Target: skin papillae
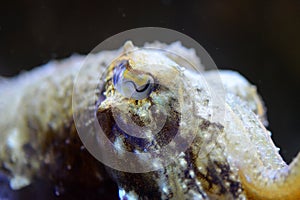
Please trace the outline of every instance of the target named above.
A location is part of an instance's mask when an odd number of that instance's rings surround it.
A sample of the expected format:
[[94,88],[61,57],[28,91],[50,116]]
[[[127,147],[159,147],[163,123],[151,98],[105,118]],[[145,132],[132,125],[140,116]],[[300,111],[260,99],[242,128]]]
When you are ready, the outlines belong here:
[[[229,71],[204,71],[200,74],[207,82],[206,86],[200,82],[199,73],[186,73],[184,77],[189,84],[191,95],[187,94],[186,98],[191,98],[194,103],[191,109],[181,98],[177,100],[183,108],[179,110],[170,106],[165,127],[161,132],[161,143],[169,141],[169,136],[181,126],[182,130],[195,132],[195,138],[189,147],[175,157],[173,162],[161,169],[144,173],[129,173],[106,167],[90,155],[81,143],[74,125],[73,112],[79,112],[86,107],[88,98],[82,98],[83,103],[72,110],[72,95],[75,79],[84,61],[85,56],[73,56],[64,60],[52,62],[11,79],[3,79],[0,83],[0,118],[0,171],[9,178],[11,188],[17,190],[31,184],[35,178],[43,178],[63,185],[73,183],[95,188],[103,187],[108,178],[116,182],[119,188],[119,198],[124,199],[277,199],[300,199],[300,154],[288,165],[283,161],[271,139],[269,131],[265,128],[266,122],[263,103],[254,86],[237,73]],[[117,100],[132,106],[131,112],[141,109],[152,99],[151,103],[167,105],[177,97],[162,87],[150,93],[149,99],[136,101],[123,97],[116,91],[108,77],[100,82],[104,86],[95,91],[94,86],[99,83],[99,75],[121,54],[135,48],[129,41],[123,47],[114,51],[103,51],[93,55],[85,63],[86,69],[80,72],[81,83],[77,92],[84,96],[103,94],[97,113],[97,119],[113,143],[131,152],[136,147],[134,143],[129,143],[118,129],[111,129],[116,126],[110,109]],[[182,56],[194,65],[202,68],[199,59],[193,49],[187,49],[177,42],[169,45],[156,42],[144,46],[164,49]],[[175,56],[158,55],[147,51],[143,53],[136,52],[131,59],[137,64],[148,61],[154,64],[157,59],[165,65],[178,61]],[[165,79],[170,81],[169,87],[178,88],[180,83],[174,73],[166,71],[162,74],[156,70],[149,70],[154,79]],[[224,91],[222,103],[217,106],[213,104],[207,85],[215,91]],[[211,113],[222,113],[222,120],[218,121],[211,118]],[[179,119],[180,111],[190,113],[190,117]],[[144,123],[142,117],[136,112],[135,122]],[[222,84],[216,83],[218,79],[222,80]],[[161,101],[154,101],[155,97]]]

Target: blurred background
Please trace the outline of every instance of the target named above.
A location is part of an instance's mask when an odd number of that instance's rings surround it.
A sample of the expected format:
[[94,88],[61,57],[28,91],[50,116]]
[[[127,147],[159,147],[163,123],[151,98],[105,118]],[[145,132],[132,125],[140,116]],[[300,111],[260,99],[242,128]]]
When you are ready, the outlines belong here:
[[272,137],[286,161],[290,162],[300,150],[300,122],[299,117],[300,109],[298,104],[300,99],[300,1],[282,0],[267,1],[253,0],[243,0],[183,1],[175,0],[115,1],[80,1],[76,0],[68,1],[38,1],[28,0],[26,1],[0,1],[0,75],[8,77],[15,76],[21,72],[46,63],[53,59],[60,59],[65,58],[75,53],[87,54],[97,45],[110,36],[129,29],[140,27],[152,26],[170,28],[184,33],[198,41],[209,53],[219,68],[236,70],[242,74],[258,87],[268,109],[269,128],[273,133]]

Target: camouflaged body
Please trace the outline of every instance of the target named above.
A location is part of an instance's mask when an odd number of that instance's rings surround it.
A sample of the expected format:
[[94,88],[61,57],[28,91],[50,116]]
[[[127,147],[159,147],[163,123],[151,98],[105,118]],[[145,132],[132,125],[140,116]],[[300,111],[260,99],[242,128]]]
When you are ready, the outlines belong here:
[[[59,61],[53,61],[46,65],[9,80],[1,80],[0,87],[1,98],[0,103],[1,110],[0,133],[0,170],[10,178],[10,186],[14,189],[19,189],[30,184],[35,177],[48,179],[54,182],[68,183],[73,182],[91,187],[102,187],[106,180],[111,178],[119,185],[119,198],[128,199],[270,199],[276,198],[295,199],[300,198],[300,156],[298,155],[290,166],[283,161],[264,126],[266,122],[263,106],[255,87],[250,84],[239,74],[226,71],[220,71],[226,92],[225,101],[225,117],[223,123],[213,122],[208,118],[192,112],[190,116],[197,120],[197,126],[189,128],[197,130],[197,134],[191,146],[179,155],[173,163],[159,170],[141,174],[127,173],[105,167],[88,153],[79,139],[74,126],[72,104],[72,94],[74,81],[83,61],[84,56],[74,56],[65,60]],[[102,52],[93,56],[85,73],[86,82],[80,87],[83,95],[90,92],[89,88],[92,78],[102,72],[109,63],[123,51],[121,50]],[[156,43],[147,45],[169,49],[182,54],[195,64],[200,66],[200,62],[194,51],[186,48],[177,43],[169,45]],[[205,97],[208,92],[196,84],[197,94],[193,94],[200,107],[210,104]],[[203,145],[214,146],[203,156],[198,156]],[[213,83],[215,72],[203,72],[204,76]],[[204,137],[208,135],[214,137]]]

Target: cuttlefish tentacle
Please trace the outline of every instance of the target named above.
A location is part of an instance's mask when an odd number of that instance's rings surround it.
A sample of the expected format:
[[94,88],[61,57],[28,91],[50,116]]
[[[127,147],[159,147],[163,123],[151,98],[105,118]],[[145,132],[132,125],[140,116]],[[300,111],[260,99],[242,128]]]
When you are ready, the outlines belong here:
[[297,157],[293,161],[287,168],[278,171],[275,176],[272,180],[268,179],[261,175],[249,180],[246,177],[243,173],[243,171],[240,171],[240,175],[242,184],[245,191],[249,199],[286,199],[284,200],[300,199],[300,152]]
[[[244,191],[249,199],[300,199],[300,154],[296,157],[292,163],[288,166],[279,155],[272,141],[268,132],[257,118],[254,113],[247,112],[247,109],[242,102],[238,103],[232,103],[240,100],[235,99],[230,101],[230,96],[227,101],[228,105],[227,107],[226,118],[231,122],[225,125],[226,133],[226,139],[227,147],[226,149],[231,157],[233,157],[228,159],[237,166],[239,170],[239,174]],[[241,131],[249,134],[237,134]],[[244,115],[245,111],[249,114]],[[230,125],[234,123],[235,127]]]

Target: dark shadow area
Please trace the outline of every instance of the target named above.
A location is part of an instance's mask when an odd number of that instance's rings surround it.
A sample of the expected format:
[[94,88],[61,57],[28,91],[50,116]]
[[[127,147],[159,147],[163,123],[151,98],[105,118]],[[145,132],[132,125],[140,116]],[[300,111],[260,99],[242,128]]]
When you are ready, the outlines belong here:
[[75,184],[71,185],[64,185],[64,187],[54,186],[51,182],[44,180],[38,179],[40,180],[34,180],[31,185],[16,191],[10,190],[9,183],[7,179],[4,175],[0,173],[0,200],[11,200],[30,199],[34,199],[53,200],[57,199],[62,200],[76,199],[85,200],[96,200],[100,199],[107,200],[113,200],[118,199],[118,192],[116,184],[111,181],[106,181],[103,187],[96,188],[86,187],[82,185]]

